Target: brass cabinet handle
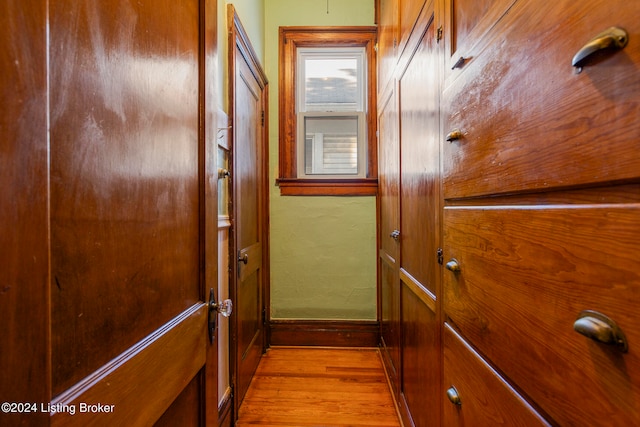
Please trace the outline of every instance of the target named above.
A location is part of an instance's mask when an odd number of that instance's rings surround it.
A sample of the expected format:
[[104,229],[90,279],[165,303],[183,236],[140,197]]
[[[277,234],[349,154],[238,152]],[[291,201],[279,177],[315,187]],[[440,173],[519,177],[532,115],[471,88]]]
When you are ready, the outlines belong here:
[[628,344],[625,336],[623,332],[612,319],[601,313],[590,310],[581,311],[573,325],[575,331],[595,341],[606,344],[616,346],[623,352],[628,352]]
[[447,397],[452,404],[459,406],[461,405],[461,400],[457,390],[454,386],[451,386],[446,392]]
[[448,270],[453,272],[457,272],[461,271],[461,268],[459,263],[457,259],[453,258],[448,262],[447,263],[445,266]]
[[446,141],[451,142],[462,138],[463,136],[462,132],[458,129],[453,129],[446,137]]
[[611,27],[597,35],[586,44],[577,52],[573,58],[572,63],[573,66],[579,68],[583,67],[590,57],[596,53],[605,50],[619,50],[624,48],[627,44],[629,39],[628,34],[625,30],[618,27]]

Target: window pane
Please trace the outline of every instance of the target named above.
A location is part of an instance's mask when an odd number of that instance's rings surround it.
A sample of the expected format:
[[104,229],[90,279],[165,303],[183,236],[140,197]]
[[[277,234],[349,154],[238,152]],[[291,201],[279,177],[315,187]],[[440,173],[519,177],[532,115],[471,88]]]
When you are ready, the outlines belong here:
[[305,72],[305,111],[341,111],[350,110],[355,111],[359,109],[358,62],[357,58],[321,58],[307,57],[304,62]]
[[305,141],[304,155],[305,175],[357,175],[358,171],[358,116],[346,116],[342,117],[304,117]]

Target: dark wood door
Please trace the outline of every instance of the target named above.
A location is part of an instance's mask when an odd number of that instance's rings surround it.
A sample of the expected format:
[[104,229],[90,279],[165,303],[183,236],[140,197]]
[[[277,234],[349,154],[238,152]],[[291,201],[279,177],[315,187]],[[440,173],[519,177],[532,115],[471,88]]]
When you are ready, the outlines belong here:
[[[18,109],[3,103],[2,116],[14,114],[20,125],[7,128],[6,164],[15,164],[11,174],[2,174],[2,189],[21,183],[11,195],[19,208],[2,212],[2,235],[11,228],[4,269],[14,272],[2,294],[2,321],[12,332],[2,336],[2,353],[9,353],[1,383],[1,401],[35,403],[32,414],[3,413],[1,425],[173,425],[194,426],[217,420],[217,411],[207,411],[205,401],[215,404],[216,376],[216,351],[207,338],[207,289],[216,286],[216,224],[207,225],[205,210],[214,210],[217,205],[215,179],[207,179],[206,171],[215,169],[215,143],[208,151],[207,121],[200,127],[200,117],[209,117],[202,101],[209,67],[200,63],[205,49],[214,54],[215,14],[203,16],[205,9],[216,11],[216,1],[194,0],[176,3],[168,0],[112,1],[108,3],[53,0],[45,7],[33,6],[33,2],[10,1],[1,17],[11,49],[3,53],[1,67],[18,78],[18,87],[3,79],[3,98],[16,100]],[[33,336],[16,334],[34,327]],[[26,28],[26,37],[16,36]],[[33,268],[23,264],[30,258]]]
[[439,103],[439,51],[437,47],[434,2],[422,10],[416,28],[422,28],[421,32],[414,33],[407,43],[411,46],[417,38],[417,44],[409,62],[399,77],[400,143],[400,221],[401,237],[400,241],[401,317],[401,382],[402,396],[414,425],[423,427],[440,425],[440,325],[438,319],[439,277],[438,250],[440,238],[439,225],[440,212]]
[[380,156],[385,160],[379,163],[379,248],[378,252],[379,260],[379,295],[381,338],[387,370],[395,392],[398,392],[400,365],[400,301],[399,256],[400,223],[399,218],[399,184],[400,162],[397,98],[396,86],[392,83],[379,105],[378,110],[379,147]]
[[266,172],[265,161],[267,157],[265,132],[266,80],[240,22],[232,6],[228,6],[228,21],[232,27],[232,35],[230,39],[230,49],[233,53],[230,73],[233,77],[230,92],[231,98],[230,103],[233,140],[233,170],[232,174],[234,239],[236,258],[232,296],[235,306],[232,336],[235,341],[234,372],[235,399],[236,410],[240,405],[265,348],[265,335],[264,331],[265,315],[264,289],[267,279],[267,254],[266,233],[267,215]]

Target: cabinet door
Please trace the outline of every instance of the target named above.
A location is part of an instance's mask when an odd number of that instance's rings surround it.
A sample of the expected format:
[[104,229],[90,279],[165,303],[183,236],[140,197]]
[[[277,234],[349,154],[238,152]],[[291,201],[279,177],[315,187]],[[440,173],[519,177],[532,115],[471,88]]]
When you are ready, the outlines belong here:
[[[640,274],[636,255],[640,252],[640,206],[637,201],[638,190],[636,186],[627,189],[628,202],[604,204],[538,205],[503,207],[450,207],[445,210],[444,223],[445,259],[456,258],[459,272],[446,271],[444,275],[444,308],[446,315],[472,344],[558,425],[618,426],[640,425],[640,351],[634,343],[640,342],[640,328],[637,321],[638,306],[640,301]],[[614,328],[604,326],[593,313],[578,323],[586,310],[607,315],[627,337],[628,349],[624,349],[613,340],[604,344],[607,330],[613,334]]]
[[427,27],[423,29],[423,33],[419,43],[400,79],[399,86],[401,134],[400,150],[401,154],[400,190],[401,234],[401,268],[416,280],[424,288],[434,296],[436,292],[436,273],[439,269],[437,262],[437,251],[439,235],[438,226],[440,201],[439,134],[439,92],[438,51],[436,47],[433,8],[431,8]]
[[[637,75],[640,64],[640,38],[632,35],[640,33],[640,2],[578,1],[540,1],[517,2],[494,29],[491,46],[478,55],[460,77],[448,86],[443,96],[444,134],[459,129],[461,138],[443,144],[443,189],[447,198],[526,192],[636,180],[640,175],[640,119],[640,80]],[[598,33],[614,25],[624,28],[630,36],[626,48],[616,51],[609,49],[586,63],[580,73],[572,65],[573,56]]]
[[377,58],[378,68],[378,74],[377,78],[378,84],[378,92],[382,92],[390,82],[397,59],[398,31],[398,0],[378,0],[378,6],[379,12],[378,21],[378,54]]
[[[446,0],[445,22],[448,27],[447,51],[445,65],[445,69],[450,72],[462,70],[466,62],[472,61],[486,43],[488,39],[487,34],[491,29],[517,0]],[[459,62],[462,57],[463,61]]]
[[441,375],[440,338],[440,329],[433,299],[419,288],[408,278],[401,275],[402,281],[401,289],[402,367],[401,392],[403,406],[408,408],[411,422],[404,420],[406,425],[413,425],[417,427],[439,427],[441,400],[439,392]]
[[528,427],[549,425],[497,372],[486,363],[468,343],[449,325],[445,323],[443,332],[444,360],[444,374],[443,393],[446,397],[443,410],[443,425],[448,427],[481,426]]
[[416,27],[416,22],[422,9],[425,5],[427,1],[425,0],[399,0],[399,27],[401,52],[409,39],[414,28],[419,31],[421,29]]
[[396,385],[400,367],[400,340],[399,317],[400,313],[399,264],[399,145],[397,103],[396,90],[392,85],[391,90],[380,104],[378,118],[380,163],[379,168],[379,252],[379,278],[381,337],[392,382]]
[[436,45],[433,2],[426,12],[427,24],[418,30],[418,43],[399,81],[401,153],[400,168],[400,277],[402,281],[402,351],[402,395],[415,426],[438,426],[440,402],[438,391],[440,371],[438,314],[436,308],[439,271],[437,252],[440,236],[438,224],[440,207],[439,176],[439,96],[438,50]]

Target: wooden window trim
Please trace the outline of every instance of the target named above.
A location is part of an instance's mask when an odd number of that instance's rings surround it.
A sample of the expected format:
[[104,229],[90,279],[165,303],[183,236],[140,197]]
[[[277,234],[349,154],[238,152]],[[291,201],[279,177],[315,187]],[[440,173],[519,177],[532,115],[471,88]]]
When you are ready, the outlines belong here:
[[[279,32],[279,176],[276,182],[280,188],[281,195],[315,195],[360,196],[377,194],[377,157],[376,116],[376,56],[375,52],[376,26],[348,26],[346,27],[280,27]],[[298,47],[355,47],[365,47],[367,62],[367,89],[366,106],[367,128],[366,143],[367,151],[366,174],[365,178],[323,179],[300,179],[297,174],[297,150],[296,137],[297,133],[296,102],[296,51]]]

